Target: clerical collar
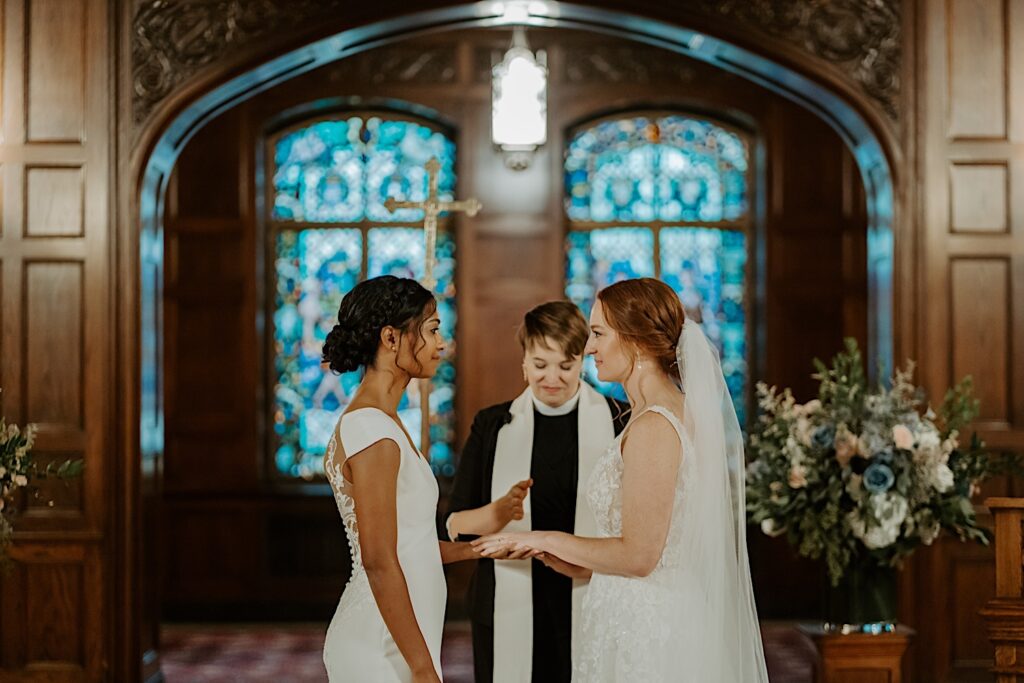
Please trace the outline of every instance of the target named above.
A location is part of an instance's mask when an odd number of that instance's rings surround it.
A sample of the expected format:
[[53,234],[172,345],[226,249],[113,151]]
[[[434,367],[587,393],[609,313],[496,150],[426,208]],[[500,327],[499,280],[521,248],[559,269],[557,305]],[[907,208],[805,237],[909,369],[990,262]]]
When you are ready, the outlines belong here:
[[545,416],[562,416],[567,415],[575,410],[579,402],[580,392],[582,388],[582,383],[574,396],[560,406],[556,407],[552,407],[539,400],[533,393],[531,388],[530,393],[536,411]]

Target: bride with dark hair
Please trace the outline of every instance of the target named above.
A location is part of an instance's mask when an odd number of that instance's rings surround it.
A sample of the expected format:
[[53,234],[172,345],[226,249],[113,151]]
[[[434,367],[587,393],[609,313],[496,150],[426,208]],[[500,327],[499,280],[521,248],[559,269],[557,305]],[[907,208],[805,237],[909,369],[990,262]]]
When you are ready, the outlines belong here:
[[435,301],[431,293],[414,280],[385,276],[362,282],[345,295],[339,309],[337,322],[323,346],[323,358],[337,374],[363,368],[365,374],[352,400],[338,422],[327,447],[325,467],[344,525],[352,553],[352,573],[326,635],[324,660],[330,681],[364,681],[378,683],[436,683],[441,680],[440,653],[446,597],[443,563],[476,557],[467,543],[438,543],[435,528],[438,487],[427,458],[417,449],[398,417],[398,405],[411,379],[428,379],[435,374],[445,347]]
[[588,683],[667,681],[690,683],[768,683],[750,576],[746,539],[742,437],[716,352],[696,322],[687,319],[674,290],[654,278],[621,281],[599,292],[591,317],[587,353],[594,355],[600,380],[622,383],[632,407],[630,422],[595,466],[587,485],[586,496],[597,522],[597,537],[584,537],[557,531],[499,532],[473,542],[484,556],[527,552],[569,576],[592,576],[582,607],[581,647],[573,652],[573,680]]

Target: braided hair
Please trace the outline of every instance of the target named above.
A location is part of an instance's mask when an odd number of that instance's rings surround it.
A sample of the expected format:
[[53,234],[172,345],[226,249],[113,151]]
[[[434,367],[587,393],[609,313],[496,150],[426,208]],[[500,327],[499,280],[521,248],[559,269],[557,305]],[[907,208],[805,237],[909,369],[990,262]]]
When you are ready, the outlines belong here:
[[327,336],[323,347],[322,358],[338,374],[373,365],[380,343],[381,329],[389,326],[401,330],[403,334],[418,329],[424,320],[436,311],[436,302],[432,294],[415,280],[386,275],[361,282],[345,295],[339,307],[337,323]]

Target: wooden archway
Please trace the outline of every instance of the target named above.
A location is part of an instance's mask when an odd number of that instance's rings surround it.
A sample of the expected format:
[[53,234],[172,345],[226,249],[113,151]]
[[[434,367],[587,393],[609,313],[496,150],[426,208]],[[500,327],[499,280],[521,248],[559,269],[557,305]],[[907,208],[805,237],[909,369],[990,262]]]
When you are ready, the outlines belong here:
[[685,7],[667,10],[651,7],[638,14],[609,9],[610,2],[588,4],[479,2],[471,4],[440,6],[410,14],[395,14],[393,9],[363,9],[359,18],[339,17],[320,26],[312,36],[296,28],[296,39],[265,48],[256,45],[220,58],[175,87],[149,109],[138,130],[127,165],[121,215],[129,222],[121,232],[129,237],[123,255],[139,286],[119,293],[124,319],[122,347],[133,354],[121,377],[124,449],[122,514],[118,542],[124,580],[117,583],[123,592],[120,633],[127,635],[123,660],[132,681],[140,678],[138,631],[141,615],[130,599],[141,594],[141,533],[137,523],[144,486],[143,464],[162,450],[160,327],[163,205],[167,184],[178,156],[192,136],[214,117],[261,91],[325,64],[424,33],[519,24],[605,33],[671,50],[722,68],[775,91],[805,107],[833,127],[853,152],[865,184],[869,216],[869,355],[890,367],[893,356],[893,281],[894,241],[902,216],[903,157],[891,111],[828,61],[736,26],[728,17],[688,21]]

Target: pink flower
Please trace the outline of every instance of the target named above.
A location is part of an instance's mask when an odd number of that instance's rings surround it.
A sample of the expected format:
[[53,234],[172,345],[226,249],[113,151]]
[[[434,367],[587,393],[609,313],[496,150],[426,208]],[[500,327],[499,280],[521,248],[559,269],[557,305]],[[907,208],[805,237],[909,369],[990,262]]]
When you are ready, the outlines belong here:
[[806,468],[801,465],[795,465],[790,469],[788,480],[789,486],[794,489],[804,488],[808,484],[806,477]]
[[912,450],[914,443],[914,438],[912,433],[905,425],[895,425],[892,430],[894,442],[897,448],[904,450]]
[[836,457],[841,467],[846,467],[852,458],[857,453],[858,447],[858,440],[856,436],[852,434],[844,424],[841,424],[837,430],[834,444],[836,452]]

